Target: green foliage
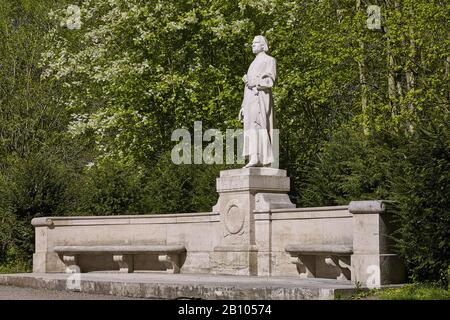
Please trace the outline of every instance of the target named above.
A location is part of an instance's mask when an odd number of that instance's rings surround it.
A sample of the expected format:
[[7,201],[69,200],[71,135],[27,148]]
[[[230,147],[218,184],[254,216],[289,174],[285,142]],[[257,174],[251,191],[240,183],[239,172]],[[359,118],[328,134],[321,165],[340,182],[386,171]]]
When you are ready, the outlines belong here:
[[209,212],[217,200],[217,193],[210,191],[215,189],[215,182],[220,170],[226,166],[198,165],[176,165],[172,163],[169,152],[161,156],[159,161],[151,168],[142,168],[133,163],[129,163],[105,159],[97,165],[85,170],[86,172],[71,188],[78,191],[79,197],[75,202],[77,206],[73,211],[74,214],[92,214],[99,215],[168,213],[191,212]]
[[418,127],[415,135],[410,137],[408,142],[394,152],[396,161],[393,166],[391,174],[390,199],[397,201],[400,212],[398,216],[400,227],[397,237],[400,252],[405,258],[406,263],[413,281],[435,280],[447,284],[447,270],[450,263],[450,191],[449,187],[450,183],[450,126],[446,123],[440,126],[435,126],[425,123]]
[[356,300],[450,300],[450,291],[435,283],[414,283],[395,288],[374,289],[366,290],[353,294],[349,299]]
[[106,160],[101,163],[84,169],[85,173],[76,180],[71,187],[71,192],[79,196],[75,202],[72,214],[83,215],[105,215],[128,214],[133,214],[138,213],[139,203],[143,195],[142,184],[142,174],[137,170],[135,166],[120,162],[115,162],[111,160]]
[[[349,296],[348,295],[348,299],[353,300],[360,300],[371,299],[377,295],[379,291],[379,289],[371,289],[365,288],[363,289],[356,287],[356,289],[354,293]],[[337,300],[336,297],[335,300]]]
[[[353,98],[358,95],[358,71],[355,59],[357,43],[356,38],[349,36],[354,26],[351,8],[340,24],[336,12],[340,7],[330,1],[306,4],[295,1],[232,2],[214,1],[133,1],[82,1],[83,28],[74,32],[60,27],[58,23],[66,17],[65,10],[56,10],[54,14],[55,26],[48,35],[49,48],[43,59],[44,78],[62,82],[69,89],[65,98],[66,108],[75,115],[70,130],[74,135],[91,132],[102,157],[131,156],[141,163],[157,161],[158,154],[171,148],[170,135],[175,128],[190,128],[195,120],[203,120],[203,127],[221,129],[237,127],[236,117],[242,100],[242,77],[252,58],[249,46],[255,34],[264,33],[270,40],[273,55],[277,58],[280,78],[275,94],[283,143],[282,148],[287,157],[281,160],[293,170],[301,170],[302,164],[317,151],[317,143],[329,135],[333,126],[350,117],[359,107],[353,103]],[[343,7],[351,7],[348,1]]]
[[0,173],[0,217],[2,221],[0,229],[0,264],[30,266],[32,253],[34,248],[34,229],[31,224],[31,219],[35,217],[65,214],[72,201],[72,195],[67,192],[71,179],[70,172],[63,163],[50,155],[44,156],[39,153],[20,159],[13,158],[5,170]]
[[32,272],[32,265],[31,256],[27,253],[22,252],[24,251],[17,250],[14,248],[10,248],[6,253],[6,260],[1,259],[2,264],[0,266],[0,273],[23,273]]
[[338,130],[318,154],[310,171],[304,178],[306,186],[304,192],[298,201],[308,206],[333,205],[341,205],[348,204],[350,200],[358,200],[383,199],[388,198],[385,182],[390,168],[390,155],[387,147],[377,138],[364,135],[361,126],[345,126]]
[[50,47],[44,58],[45,78],[64,82],[67,88],[65,100],[67,109],[75,114],[70,131],[76,135],[91,131],[102,156],[121,157],[126,154],[142,162],[155,162],[159,153],[169,149],[171,132],[176,128],[191,127],[194,120],[202,120],[205,127],[226,128],[231,124],[235,124],[240,102],[241,78],[251,57],[236,48],[243,48],[250,40],[251,34],[244,33],[255,29],[255,23],[247,18],[237,3],[217,1],[155,1],[151,2],[136,0],[132,1],[82,1],[83,28],[74,32],[60,27],[59,23],[65,16],[65,10],[54,11],[55,28],[47,35]]
[[443,288],[439,286],[431,284],[425,284],[418,283],[406,285],[401,288],[390,289],[386,289],[379,291],[376,295],[379,299],[386,300],[450,300],[450,291]]
[[213,205],[217,202],[218,194],[210,191],[215,190],[215,181],[219,174],[220,170],[225,168],[224,166],[202,165],[174,165],[170,158],[170,154],[165,154],[158,162],[148,175],[145,191],[148,195],[145,200],[145,207],[149,209],[151,213],[178,212],[210,212]]
[[404,257],[412,281],[434,280],[445,284],[447,280],[447,270],[450,263],[450,236],[449,232],[450,218],[450,196],[449,192],[450,178],[450,127],[445,119],[438,127],[428,123],[418,123],[414,135],[397,134],[389,132],[377,133],[369,137],[364,136],[361,129],[344,127],[325,145],[323,151],[317,156],[315,165],[306,179],[306,191],[303,195],[302,202],[314,206],[325,204],[331,205],[346,204],[351,200],[374,199],[387,199],[395,201],[396,205],[390,214],[394,215],[393,219],[399,227],[395,236],[397,252]]
[[34,243],[31,219],[36,216],[64,214],[71,201],[66,189],[73,174],[74,161],[73,142],[65,139],[63,133],[70,117],[57,101],[59,84],[41,81],[40,76],[42,69],[37,65],[44,48],[42,38],[49,28],[49,22],[47,18],[48,8],[55,1],[47,0],[37,1],[28,0],[12,1],[0,0],[0,222],[0,265],[10,271],[30,270]]
[[40,81],[40,75],[42,70],[38,65],[40,55],[44,49],[43,36],[48,30],[49,24],[46,16],[49,5],[53,2],[49,0],[38,1],[26,0],[14,1],[0,0],[0,7],[0,159],[0,168],[4,169],[4,163],[13,156],[22,157],[37,149],[51,145],[55,133],[64,129],[68,116],[65,112],[61,112],[61,105],[52,100],[59,85]]

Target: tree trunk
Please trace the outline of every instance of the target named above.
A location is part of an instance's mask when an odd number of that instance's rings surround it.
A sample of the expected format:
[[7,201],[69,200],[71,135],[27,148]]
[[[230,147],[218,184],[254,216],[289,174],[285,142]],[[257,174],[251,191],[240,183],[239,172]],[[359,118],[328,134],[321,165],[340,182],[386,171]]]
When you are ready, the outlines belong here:
[[[415,74],[413,68],[414,63],[416,59],[416,47],[413,39],[414,35],[414,32],[411,21],[413,16],[413,10],[412,6],[410,6],[409,11],[410,16],[408,29],[409,31],[409,47],[410,57],[411,57],[408,65],[405,71],[406,79],[406,84],[407,90],[408,92],[415,89]],[[410,111],[415,111],[411,109],[413,108],[413,107],[411,103],[409,105]]]
[[[450,55],[449,55],[444,63],[445,63],[445,79],[447,79],[448,81],[450,74]],[[450,81],[446,82],[448,83],[447,88],[448,86],[447,95],[447,103],[449,103],[450,101]]]
[[[363,122],[362,122],[364,134],[367,135],[369,134],[368,119],[369,119],[368,114],[368,97],[367,72],[366,61],[364,53],[365,51],[365,46],[364,42],[361,38],[359,41],[360,50],[361,48],[362,58],[358,62],[359,73],[359,77],[361,89],[361,105],[363,117]],[[361,10],[361,0],[356,0],[356,6],[357,10]]]

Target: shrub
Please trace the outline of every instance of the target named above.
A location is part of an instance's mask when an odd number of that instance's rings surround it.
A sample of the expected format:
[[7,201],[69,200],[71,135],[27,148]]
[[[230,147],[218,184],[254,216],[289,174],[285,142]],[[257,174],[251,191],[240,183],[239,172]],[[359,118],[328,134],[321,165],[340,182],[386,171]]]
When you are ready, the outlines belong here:
[[450,261],[450,187],[450,140],[449,127],[428,127],[422,126],[417,128],[416,133],[407,139],[402,147],[394,151],[392,171],[390,178],[390,198],[398,203],[399,210],[398,219],[400,227],[397,235],[399,252],[404,257],[412,281],[438,281],[445,287],[447,283],[447,272]]
[[85,169],[85,173],[73,186],[74,191],[79,193],[75,210],[76,214],[92,214],[96,215],[119,214],[130,214],[171,213],[211,211],[212,206],[216,203],[218,195],[215,190],[215,180],[225,166],[203,165],[177,165],[172,163],[169,153],[165,153],[151,166],[140,165],[132,162],[126,162],[109,159],[105,159],[89,169]]
[[70,179],[71,171],[66,169],[65,164],[48,154],[38,153],[33,153],[23,158],[10,157],[8,162],[0,174],[0,264],[10,270],[29,270],[31,266],[31,259],[34,247],[34,230],[30,221],[35,217],[50,215],[64,215],[70,202],[70,195],[66,192]]
[[376,294],[380,299],[387,300],[450,300],[450,291],[443,289],[438,285],[428,284],[422,284],[418,283],[416,284],[410,284],[398,289],[386,289],[381,291]]
[[411,281],[437,281],[443,285],[447,283],[447,272],[450,261],[450,237],[449,233],[450,217],[450,139],[450,125],[433,125],[426,123],[421,123],[416,126],[414,133],[378,132],[366,137],[358,127],[344,127],[337,131],[331,141],[325,144],[323,151],[318,156],[306,179],[307,183],[302,198],[303,203],[310,205],[319,205],[346,204],[353,200],[364,199],[387,199],[396,201],[396,210],[392,212],[399,227],[394,236],[396,251],[404,258]]

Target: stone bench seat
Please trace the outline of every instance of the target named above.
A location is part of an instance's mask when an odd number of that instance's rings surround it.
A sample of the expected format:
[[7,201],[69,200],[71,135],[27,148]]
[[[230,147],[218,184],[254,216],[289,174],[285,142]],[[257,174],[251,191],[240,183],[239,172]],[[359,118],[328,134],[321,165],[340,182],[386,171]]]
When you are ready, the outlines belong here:
[[316,257],[324,256],[326,264],[336,269],[338,275],[335,279],[342,280],[350,280],[350,257],[353,253],[353,247],[348,245],[330,245],[325,244],[311,245],[289,244],[285,246],[285,251],[290,254],[292,263],[296,264],[299,269],[304,269],[300,272],[300,276],[306,278],[316,278]]
[[175,273],[180,273],[180,255],[186,252],[186,249],[184,245],[94,245],[92,246],[80,245],[78,246],[55,246],[54,251],[60,256],[66,267],[70,268],[70,266],[77,265],[77,255],[86,254],[103,254],[107,253],[113,255],[113,261],[118,263],[120,272],[129,273],[134,271],[133,255],[140,254],[147,254],[158,255],[158,260],[164,264]]

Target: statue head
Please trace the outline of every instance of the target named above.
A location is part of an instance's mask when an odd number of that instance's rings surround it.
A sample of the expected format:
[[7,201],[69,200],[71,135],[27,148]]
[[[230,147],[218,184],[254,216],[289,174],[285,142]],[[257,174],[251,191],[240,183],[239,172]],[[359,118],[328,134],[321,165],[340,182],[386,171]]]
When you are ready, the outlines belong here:
[[259,35],[255,37],[252,44],[252,50],[254,54],[257,54],[263,51],[267,53],[268,49],[269,49],[267,40],[264,36],[260,35]]

